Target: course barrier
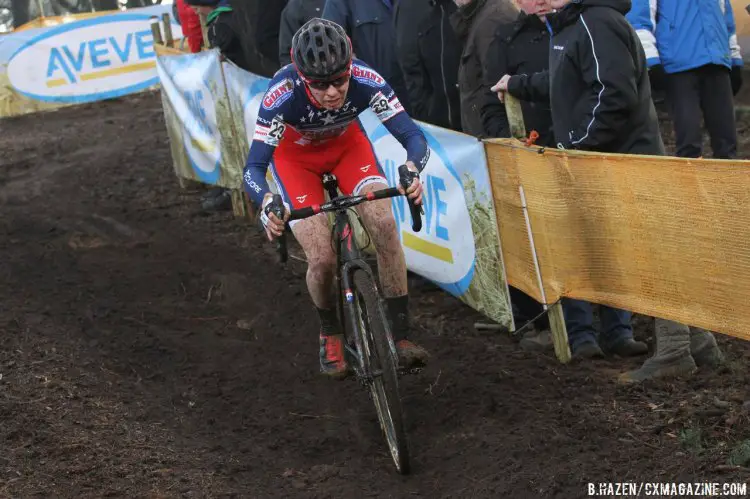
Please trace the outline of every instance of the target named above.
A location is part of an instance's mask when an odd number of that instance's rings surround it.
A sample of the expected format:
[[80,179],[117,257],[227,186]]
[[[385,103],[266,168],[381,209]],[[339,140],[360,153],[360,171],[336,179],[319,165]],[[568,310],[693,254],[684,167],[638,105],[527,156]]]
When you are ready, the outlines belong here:
[[[422,177],[425,186],[424,205],[424,228],[416,234],[411,229],[407,204],[403,198],[393,198],[392,207],[409,269],[426,278],[508,329],[514,329],[497,229],[483,144],[475,138],[430,125],[420,123],[432,153]],[[162,86],[162,100],[171,145],[175,171],[178,177],[234,189],[235,210],[243,215],[238,198],[242,189],[242,174],[257,116],[269,80],[242,70],[227,61],[221,61],[217,50],[204,51],[198,54],[186,54],[157,45],[157,67]],[[361,115],[362,123],[392,187],[398,183],[397,167],[405,161],[406,153],[370,110]]]
[[[145,90],[158,84],[153,38],[150,26],[150,18],[172,12],[169,4],[136,9],[79,14],[43,19],[35,22],[39,27],[23,27],[0,38],[0,117],[19,115],[79,103],[84,103],[113,98]],[[176,37],[181,37],[181,28],[174,22],[172,28]]]
[[[487,154],[508,281],[538,299],[553,303],[563,297],[582,299],[705,328],[749,340],[750,311],[746,305],[750,297],[750,161],[703,160],[551,150],[527,147],[512,139],[499,139],[486,142]],[[524,200],[529,223],[524,219]]]

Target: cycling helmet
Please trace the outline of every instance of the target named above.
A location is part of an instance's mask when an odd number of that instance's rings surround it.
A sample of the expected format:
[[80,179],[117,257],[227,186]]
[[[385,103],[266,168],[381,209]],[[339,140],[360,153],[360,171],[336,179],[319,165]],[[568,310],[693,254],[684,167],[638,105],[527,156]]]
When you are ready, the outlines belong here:
[[295,34],[292,41],[291,57],[298,71],[306,79],[318,81],[329,81],[337,78],[349,69],[352,58],[352,49],[348,36],[341,26],[331,21],[318,18],[313,18],[304,24]]

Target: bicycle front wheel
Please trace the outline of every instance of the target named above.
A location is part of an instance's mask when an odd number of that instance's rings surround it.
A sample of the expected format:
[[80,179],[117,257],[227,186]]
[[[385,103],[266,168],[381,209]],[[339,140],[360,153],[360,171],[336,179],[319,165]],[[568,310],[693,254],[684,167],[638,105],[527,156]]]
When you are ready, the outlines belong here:
[[377,287],[369,274],[362,270],[355,270],[353,275],[355,306],[355,324],[362,348],[362,359],[365,369],[373,376],[369,386],[381,426],[386,438],[392,458],[400,474],[407,474],[410,470],[409,454],[398,387],[397,362],[394,349],[388,335],[388,324],[383,305]]

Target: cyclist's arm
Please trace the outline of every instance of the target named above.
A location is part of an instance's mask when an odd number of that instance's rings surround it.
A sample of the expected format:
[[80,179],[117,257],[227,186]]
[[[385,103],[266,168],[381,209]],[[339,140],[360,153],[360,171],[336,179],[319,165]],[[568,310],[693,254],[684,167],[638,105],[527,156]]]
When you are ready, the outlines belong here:
[[413,163],[420,172],[424,169],[429,158],[430,151],[422,131],[404,110],[395,93],[386,83],[379,91],[373,92],[369,105],[387,129],[401,144],[407,151],[407,160]]
[[[262,206],[264,196],[271,191],[266,180],[266,173],[276,148],[280,142],[286,129],[286,125],[281,117],[288,108],[290,103],[293,99],[293,95],[280,105],[273,104],[284,97],[279,94],[279,89],[285,89],[291,92],[293,87],[285,87],[285,78],[279,77],[273,79],[269,85],[269,89],[262,100],[255,126],[254,134],[243,175],[243,183],[246,191],[251,200],[259,206]],[[270,102],[270,106],[265,105]]]

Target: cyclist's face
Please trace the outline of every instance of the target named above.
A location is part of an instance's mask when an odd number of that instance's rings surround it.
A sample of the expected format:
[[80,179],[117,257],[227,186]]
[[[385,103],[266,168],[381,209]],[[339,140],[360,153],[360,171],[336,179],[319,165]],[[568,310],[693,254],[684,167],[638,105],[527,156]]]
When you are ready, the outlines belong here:
[[324,85],[309,85],[309,89],[316,101],[326,109],[336,110],[343,107],[349,87],[349,78],[348,76],[335,81],[324,89]]

